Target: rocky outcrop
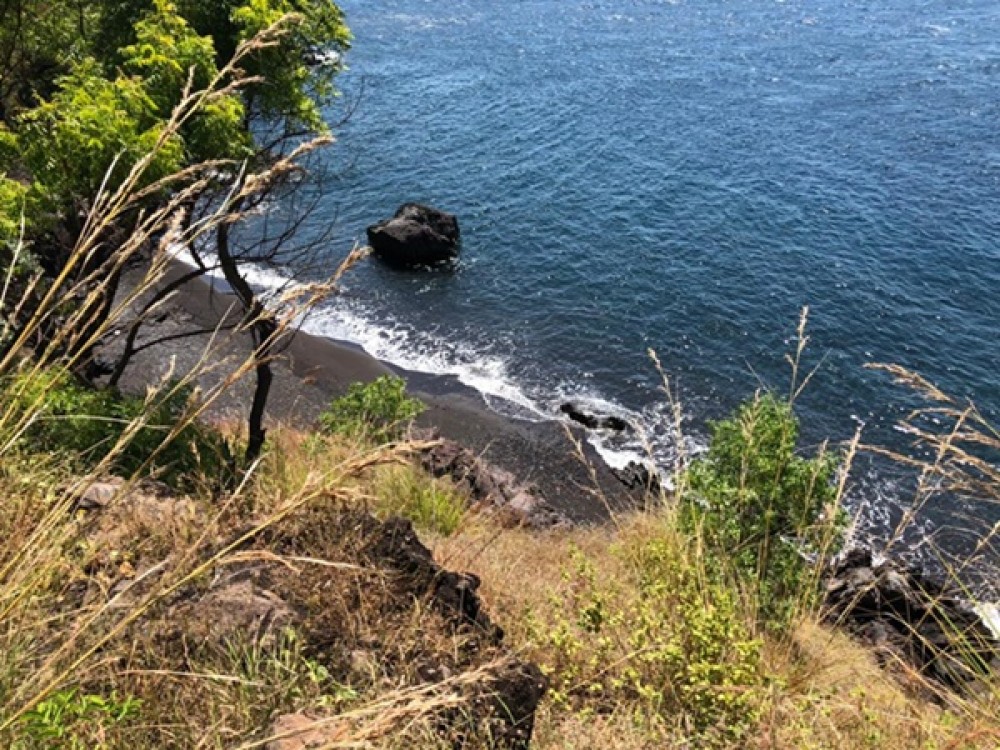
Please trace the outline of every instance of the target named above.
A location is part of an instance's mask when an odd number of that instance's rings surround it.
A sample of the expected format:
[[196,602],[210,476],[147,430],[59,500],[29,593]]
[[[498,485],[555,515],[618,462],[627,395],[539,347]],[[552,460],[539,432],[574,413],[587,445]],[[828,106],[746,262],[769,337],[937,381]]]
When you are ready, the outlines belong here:
[[630,430],[631,426],[627,421],[614,415],[604,415],[591,413],[584,407],[573,402],[566,402],[561,405],[559,410],[572,421],[589,429],[604,429],[619,432]]
[[[489,741],[488,747],[498,750],[528,750],[533,732],[535,711],[547,687],[547,681],[539,668],[533,664],[512,660],[489,668],[482,679],[468,684],[442,682],[440,695],[460,698],[460,708],[443,711],[437,723],[439,732],[456,749],[470,745],[478,747],[471,737],[486,737]],[[346,742],[351,740],[349,723],[334,716],[325,716],[315,713],[299,712],[278,717],[271,726],[266,750],[308,750]],[[434,700],[433,693],[423,698],[431,704]]]
[[616,477],[627,487],[631,490],[638,490],[650,495],[659,495],[662,489],[660,476],[647,465],[634,461],[630,461],[625,467],[612,470]]
[[517,660],[511,660],[492,669],[487,679],[466,691],[468,704],[472,709],[470,714],[474,719],[473,729],[481,735],[491,738],[491,747],[510,750],[528,750],[533,732],[535,712],[548,687],[548,681],[537,665]]
[[[83,585],[71,604],[138,605],[181,556],[187,566],[204,565],[204,572],[143,609],[143,614],[123,634],[160,668],[182,669],[193,658],[212,658],[246,645],[263,652],[284,647],[287,634],[292,632],[304,651],[344,684],[381,688],[396,684],[405,698],[407,688],[427,689],[427,695],[442,695],[441,709],[419,707],[418,713],[442,738],[464,747],[465,738],[489,736],[493,747],[526,750],[531,736],[535,711],[547,685],[538,667],[513,655],[503,642],[504,631],[492,621],[479,594],[480,578],[470,573],[447,570],[436,562],[407,519],[393,518],[384,521],[355,508],[317,504],[260,529],[248,521],[207,531],[198,524],[213,523],[217,513],[159,482],[127,482],[113,478],[91,485],[78,494],[75,511],[83,532]],[[291,714],[280,718],[271,731],[269,746],[278,750],[299,750],[339,739],[352,728],[332,717]],[[207,543],[194,555],[185,542],[197,527]]]
[[370,562],[391,570],[397,577],[397,583],[408,597],[429,598],[432,604],[460,625],[474,628],[496,645],[503,639],[503,630],[492,623],[484,609],[477,593],[480,583],[479,578],[471,573],[458,573],[445,570],[436,564],[429,549],[421,543],[409,520],[392,517],[383,523],[372,518],[363,554]]
[[888,560],[877,560],[871,550],[859,548],[843,554],[826,581],[826,600],[828,619],[834,624],[847,628],[886,662],[896,661],[911,665],[922,675],[950,688],[972,689],[986,673],[1000,669],[1000,643],[983,621],[975,608],[944,584],[918,571]]
[[548,505],[535,486],[518,483],[513,474],[491,465],[468,449],[451,440],[441,439],[421,454],[422,467],[435,477],[448,477],[468,493],[474,504],[481,508],[494,512],[508,525],[539,529],[549,528],[570,524],[569,519]]
[[401,206],[392,218],[368,227],[367,236],[374,256],[389,264],[402,267],[423,267],[439,265],[454,260],[458,255],[460,247],[460,232],[457,219],[454,215],[420,204],[408,203]]
[[[388,574],[385,584],[374,580],[371,585],[382,589],[387,582],[395,600],[401,603],[426,602],[452,624],[455,633],[464,632],[471,636],[457,650],[479,655],[478,660],[502,654],[503,630],[492,622],[477,593],[481,581],[472,574],[445,570],[435,562],[429,549],[421,543],[409,520],[394,518],[384,522],[358,513],[349,522],[362,540],[357,556],[362,565],[376,567]],[[492,747],[507,750],[528,750],[536,711],[548,684],[538,666],[509,655],[482,668],[476,679],[461,679],[454,666],[444,661],[423,661],[415,669],[421,681],[431,687],[427,703],[434,705],[433,695],[447,696],[440,711],[431,710],[433,723],[443,738],[451,740],[455,747],[464,747],[467,736],[490,736]],[[299,713],[282,716],[272,725],[268,747],[277,750],[304,750],[348,737],[349,727],[332,716]],[[379,658],[377,653],[352,653],[353,662],[366,662]],[[371,665],[359,667],[358,672],[371,671]],[[454,710],[455,698],[460,699],[460,709]],[[361,596],[379,596],[374,590]]]

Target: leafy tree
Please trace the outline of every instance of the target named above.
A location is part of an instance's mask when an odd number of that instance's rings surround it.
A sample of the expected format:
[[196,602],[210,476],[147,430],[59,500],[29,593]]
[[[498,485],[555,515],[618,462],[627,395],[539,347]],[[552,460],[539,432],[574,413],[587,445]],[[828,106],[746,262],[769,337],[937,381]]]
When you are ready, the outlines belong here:
[[[111,457],[110,470],[130,476],[145,466],[160,473],[169,480],[182,483],[201,471],[217,479],[228,460],[227,446],[216,432],[189,419],[190,388],[172,387],[164,397],[152,405],[140,397],[123,396],[110,390],[96,390],[63,373],[44,371],[0,381],[0,386],[8,401],[8,410],[34,415],[17,443],[23,451],[59,454],[83,471],[89,471]],[[124,434],[135,425],[141,425],[127,442],[113,451]]]
[[[113,164],[110,180],[112,185],[121,180],[135,162],[153,149],[160,137],[163,120],[158,115],[156,105],[142,81],[136,77],[122,76],[109,80],[102,75],[96,60],[88,58],[72,67],[71,73],[57,80],[57,90],[52,99],[25,113],[20,120],[19,140],[25,164],[33,179],[33,189],[42,201],[55,210],[70,210],[74,205],[94,198]],[[183,163],[183,145],[176,141],[157,151],[156,160],[146,174],[146,180],[150,182],[178,170]]]
[[[327,132],[321,111],[335,94],[333,79],[350,38],[340,10],[331,0],[175,0],[8,0],[0,4],[0,158],[0,247],[9,245],[28,205],[26,245],[46,273],[46,281],[22,285],[41,295],[56,278],[82,300],[97,322],[110,311],[121,269],[114,263],[115,247],[134,230],[134,223],[170,198],[164,191],[149,191],[107,227],[87,261],[68,275],[62,274],[96,193],[103,186],[113,191],[147,153],[156,153],[153,161],[142,168],[142,187],[206,161],[217,165],[214,174],[186,204],[189,225],[198,207],[211,212],[230,190],[240,197],[229,207],[234,219],[250,208],[243,197],[247,166],[270,174],[265,192],[255,186],[254,202],[294,181],[297,170],[286,157],[308,139]],[[264,441],[263,412],[271,380],[268,361],[274,351],[275,324],[240,269],[262,257],[232,243],[229,222],[219,223],[214,264],[223,271],[244,309],[246,326],[252,333],[258,383],[251,410],[248,458],[254,457]],[[214,89],[166,140],[163,136],[167,123],[188,92]],[[80,279],[100,279],[96,297],[79,288]],[[55,319],[39,330],[42,337],[58,335],[59,322]],[[267,43],[240,46],[269,29]],[[239,72],[227,67],[239,49]],[[16,329],[18,323],[5,313],[5,329]],[[201,274],[213,266],[197,255]],[[84,352],[73,357],[87,364],[89,355]],[[89,347],[93,336],[75,337]],[[176,191],[185,187],[176,180],[170,185]]]
[[[189,85],[195,91],[207,89],[219,73],[213,38],[197,34],[171,3],[158,0],[154,11],[135,24],[136,42],[121,50],[123,71],[141,80],[160,118],[167,118]],[[246,113],[242,100],[233,93],[207,101],[186,126],[183,134],[188,162],[219,158],[240,159],[252,156],[252,140],[245,127]]]
[[758,395],[740,407],[734,416],[714,424],[708,454],[693,463],[686,477],[687,490],[681,497],[682,520],[689,529],[698,529],[715,558],[756,585],[765,618],[781,625],[800,596],[809,594],[808,556],[820,554],[836,545],[842,518],[836,507],[837,491],[833,481],[840,459],[835,453],[822,449],[811,459],[797,455],[798,423],[790,405],[769,394]]

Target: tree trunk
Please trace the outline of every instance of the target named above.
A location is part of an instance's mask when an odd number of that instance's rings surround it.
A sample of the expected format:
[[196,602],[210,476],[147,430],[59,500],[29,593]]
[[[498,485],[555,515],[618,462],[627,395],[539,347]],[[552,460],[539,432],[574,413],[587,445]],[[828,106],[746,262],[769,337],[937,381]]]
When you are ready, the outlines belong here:
[[[217,229],[217,250],[220,266],[227,281],[243,305],[245,315],[244,319],[249,325],[254,348],[252,353],[255,363],[256,382],[248,420],[248,442],[245,454],[245,461],[249,465],[259,457],[266,438],[266,430],[263,425],[265,409],[273,378],[269,361],[275,342],[277,326],[272,315],[257,298],[249,284],[240,273],[237,262],[232,256],[229,243],[229,222],[222,222]],[[239,211],[238,203],[233,209]]]

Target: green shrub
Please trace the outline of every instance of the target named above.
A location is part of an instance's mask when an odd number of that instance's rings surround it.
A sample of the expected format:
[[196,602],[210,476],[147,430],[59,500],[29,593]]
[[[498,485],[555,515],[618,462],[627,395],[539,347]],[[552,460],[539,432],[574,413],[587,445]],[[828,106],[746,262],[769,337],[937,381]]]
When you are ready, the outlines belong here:
[[758,396],[741,406],[733,417],[714,424],[708,454],[693,463],[687,474],[681,501],[681,521],[687,531],[700,534],[714,559],[754,585],[764,619],[779,625],[786,622],[794,606],[811,593],[807,557],[827,552],[838,545],[843,515],[836,509],[837,491],[834,483],[839,457],[823,448],[814,458],[796,456],[798,424],[790,406],[768,394]]
[[82,750],[86,748],[105,747],[100,741],[107,729],[128,721],[138,714],[142,702],[132,698],[121,698],[114,693],[108,698],[95,694],[82,694],[74,688],[56,693],[20,718],[20,733],[23,739],[14,743],[15,750],[27,750],[31,748],[65,748],[69,750]]
[[382,474],[376,484],[377,503],[379,510],[386,513],[400,515],[411,520],[420,529],[431,531],[446,536],[453,534],[458,528],[465,514],[466,505],[464,499],[452,489],[410,467],[391,467]]
[[400,377],[382,376],[367,384],[357,383],[351,385],[346,395],[332,401],[331,405],[320,417],[320,423],[326,432],[362,437],[377,443],[388,442],[399,438],[408,424],[424,410],[424,405],[419,400],[406,396],[405,381]]
[[79,470],[88,471],[105,459],[132,424],[141,419],[145,422],[113,457],[108,469],[126,476],[133,475],[143,467],[177,483],[189,482],[197,472],[216,477],[224,468],[227,457],[226,444],[219,435],[206,426],[193,422],[185,425],[172,440],[166,442],[171,432],[185,416],[191,395],[190,389],[172,389],[167,396],[147,404],[143,399],[122,395],[112,390],[98,390],[77,382],[70,376],[45,372],[15,377],[5,385],[8,407],[30,418],[30,423],[18,440],[18,445],[27,452],[58,454],[67,458]]
[[638,724],[649,729],[679,727],[692,738],[692,747],[724,747],[747,736],[759,721],[765,693],[765,680],[761,662],[762,643],[754,638],[740,612],[736,593],[706,579],[694,553],[674,534],[645,538],[626,550],[635,578],[600,583],[594,564],[580,552],[573,553],[573,566],[564,573],[570,592],[553,596],[554,618],[543,627],[532,617],[531,628],[543,647],[540,658],[551,682],[551,696],[557,706],[586,713],[628,712]]

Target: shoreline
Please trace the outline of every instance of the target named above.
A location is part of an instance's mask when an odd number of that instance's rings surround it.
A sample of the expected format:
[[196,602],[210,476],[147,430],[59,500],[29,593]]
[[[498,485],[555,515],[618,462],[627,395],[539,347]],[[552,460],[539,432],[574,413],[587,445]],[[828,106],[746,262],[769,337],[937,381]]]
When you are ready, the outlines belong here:
[[[265,414],[267,428],[279,423],[308,430],[332,399],[345,393],[352,382],[367,382],[386,374],[405,378],[408,392],[428,406],[416,421],[418,427],[435,429],[441,436],[461,444],[492,465],[513,474],[520,483],[535,485],[548,504],[575,523],[601,523],[615,512],[636,508],[641,501],[615,475],[594,447],[586,441],[586,431],[558,421],[531,422],[501,415],[490,409],[482,395],[453,376],[411,372],[377,359],[355,344],[298,330],[273,365],[274,379]],[[211,345],[217,367],[198,378],[203,390],[215,385],[227,369],[245,359],[249,350],[248,336],[227,331],[213,332],[226,321],[234,302],[231,292],[220,290],[211,280],[201,278],[184,285],[160,308],[160,312],[144,325],[139,343],[194,328],[203,331],[197,335],[159,344],[134,356],[120,384],[124,391],[138,392],[167,374],[172,366],[177,373],[193,370]],[[253,387],[252,374],[235,384],[214,403],[205,416],[218,421],[245,420]],[[133,287],[141,278],[142,269],[133,269],[123,278],[122,290]],[[176,261],[160,283],[164,284],[183,273],[185,266]],[[112,356],[116,347],[113,342],[102,349]]]

